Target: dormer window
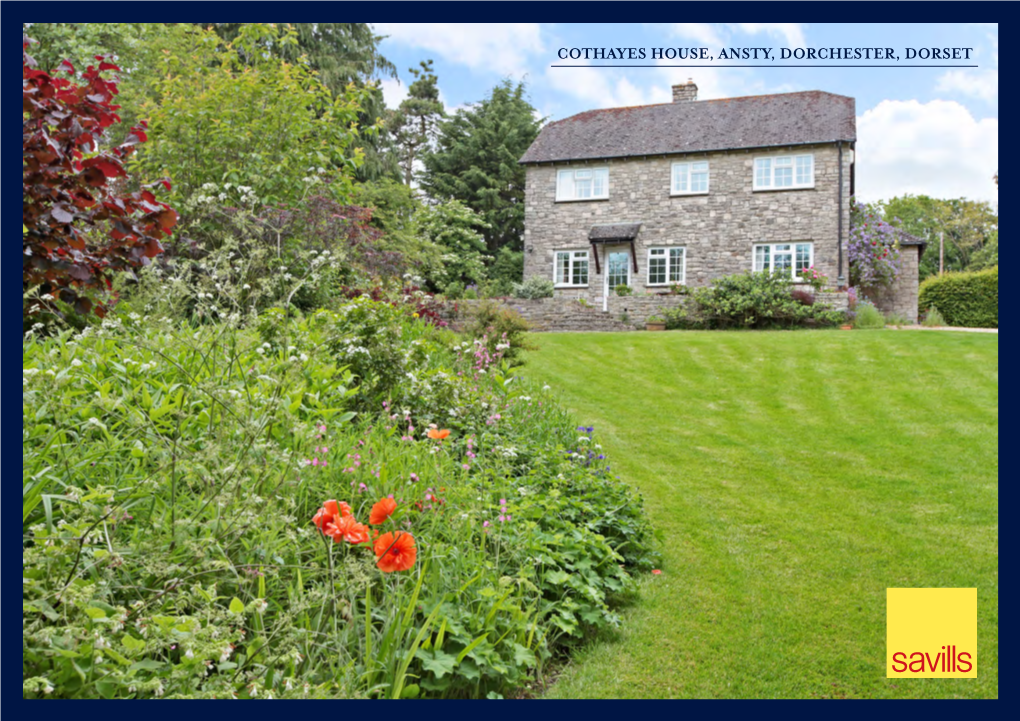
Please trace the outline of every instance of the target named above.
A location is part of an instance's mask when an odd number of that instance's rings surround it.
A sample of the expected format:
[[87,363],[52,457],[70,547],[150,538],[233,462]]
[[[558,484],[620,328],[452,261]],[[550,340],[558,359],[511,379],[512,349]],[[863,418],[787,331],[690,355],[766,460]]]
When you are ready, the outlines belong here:
[[558,170],[557,178],[556,201],[565,201],[608,199],[608,168],[579,168]]

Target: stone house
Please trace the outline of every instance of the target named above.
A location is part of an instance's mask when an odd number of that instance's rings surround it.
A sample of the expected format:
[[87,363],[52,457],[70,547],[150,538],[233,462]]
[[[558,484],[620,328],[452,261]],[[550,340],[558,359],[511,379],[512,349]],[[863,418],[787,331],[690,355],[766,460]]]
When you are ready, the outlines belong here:
[[609,311],[615,287],[626,284],[637,294],[665,292],[671,284],[704,285],[718,277],[753,270],[788,270],[796,282],[799,271],[812,267],[826,276],[829,289],[845,288],[847,271],[846,244],[855,178],[855,99],[818,91],[697,101],[697,86],[692,81],[673,87],[673,103],[588,111],[546,125],[519,162],[526,166],[524,278],[540,276],[554,280],[556,297],[580,298]]

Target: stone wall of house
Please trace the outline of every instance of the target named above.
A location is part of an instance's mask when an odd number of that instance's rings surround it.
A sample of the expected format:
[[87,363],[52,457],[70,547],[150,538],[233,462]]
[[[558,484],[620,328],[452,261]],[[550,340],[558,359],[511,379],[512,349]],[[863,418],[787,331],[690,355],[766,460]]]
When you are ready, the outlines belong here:
[[[631,285],[637,293],[661,288],[647,286],[648,247],[685,246],[687,285],[705,285],[715,278],[752,270],[754,243],[812,241],[815,267],[827,275],[833,288],[838,279],[838,151],[834,144],[774,149],[702,153],[588,163],[590,167],[609,167],[609,199],[556,202],[556,172],[571,165],[563,163],[527,167],[524,277],[553,278],[555,250],[591,250],[588,235],[591,225],[613,223],[643,223],[635,244],[638,268],[635,274],[631,260]],[[814,152],[815,182],[814,189],[752,191],[754,158]],[[709,160],[709,193],[705,195],[670,196],[672,162]],[[602,305],[606,250],[630,250],[629,243],[608,247],[599,244],[601,274],[596,273],[594,258],[589,259],[589,282],[586,288],[557,289],[557,295],[580,297]],[[843,229],[844,247],[849,233],[850,153],[843,147]],[[846,274],[846,249],[842,256]]]
[[[464,300],[446,304],[442,316],[458,331],[478,306],[486,302],[496,302],[519,313],[532,325],[535,332],[568,332],[575,331],[598,332],[614,332],[642,329],[650,316],[663,317],[667,311],[685,304],[688,299],[684,296],[664,294],[654,295],[610,296],[607,311],[603,311],[601,305],[594,306],[586,301],[582,303],[575,298],[559,297],[529,300],[508,298],[493,301],[477,300]],[[843,292],[826,292],[817,296],[817,302],[825,303],[838,310],[847,310],[847,294]]]
[[894,314],[905,318],[911,323],[918,323],[919,266],[920,256],[924,249],[924,246],[904,246],[901,253],[901,274],[889,287],[865,287],[860,290],[860,295],[870,300],[884,314]]

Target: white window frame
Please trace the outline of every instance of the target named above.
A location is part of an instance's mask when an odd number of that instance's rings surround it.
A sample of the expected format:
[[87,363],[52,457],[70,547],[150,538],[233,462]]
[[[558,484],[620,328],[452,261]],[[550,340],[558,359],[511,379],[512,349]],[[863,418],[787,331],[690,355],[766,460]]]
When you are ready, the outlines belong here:
[[[691,160],[689,161],[675,162],[671,164],[671,196],[696,195],[701,195],[708,194],[710,189],[710,165],[708,160]],[[704,173],[705,177],[705,188],[702,190],[692,190],[692,175],[696,172],[699,174]],[[685,190],[680,188],[678,182],[678,170],[682,169],[687,181],[687,189]],[[693,171],[693,166],[702,164],[706,167],[702,170]]]
[[[656,246],[648,248],[647,255],[647,264],[646,287],[667,287],[678,283],[682,285],[686,284],[686,246]],[[663,282],[652,282],[652,261],[653,255],[658,255],[660,251],[664,251],[666,263],[666,280]],[[673,250],[680,250],[679,273],[680,280],[672,280],[674,263]]]
[[[778,250],[779,253],[789,253],[791,258],[790,268],[792,281],[798,283],[807,282],[798,276],[797,264],[798,246],[808,246],[808,253],[807,268],[813,267],[814,263],[813,248],[813,241],[789,241],[789,242],[755,243],[752,249],[752,272],[773,272],[778,248],[789,246],[789,250]],[[768,262],[767,267],[758,268],[759,248],[768,248]]]
[[[813,153],[800,153],[780,156],[763,156],[754,158],[752,169],[753,191],[776,191],[815,188],[815,166]],[[810,177],[806,180],[798,180],[798,163],[806,158],[810,160]],[[790,168],[790,185],[776,185],[777,170]],[[763,183],[759,173],[759,169],[764,169],[766,177]],[[767,169],[759,167],[764,163],[768,164]]]
[[[604,200],[609,198],[609,169],[607,165],[597,167],[587,167],[565,168],[558,169],[556,173],[556,202],[580,202],[598,200]],[[578,174],[590,174],[592,189],[591,196],[576,197],[577,180],[585,180],[589,178],[578,178]],[[605,173],[602,185],[603,193],[595,195],[596,178],[596,173]],[[570,187],[574,192],[569,196],[566,191],[567,184],[562,180],[566,174],[572,174]]]
[[[568,250],[554,250],[553,267],[554,288],[585,288],[589,286],[591,279],[591,267],[590,254],[589,250],[566,249]],[[582,284],[573,283],[574,271],[574,265],[583,260],[586,266],[586,275],[587,281]],[[558,278],[560,254],[569,254],[567,270],[567,282],[561,282]]]

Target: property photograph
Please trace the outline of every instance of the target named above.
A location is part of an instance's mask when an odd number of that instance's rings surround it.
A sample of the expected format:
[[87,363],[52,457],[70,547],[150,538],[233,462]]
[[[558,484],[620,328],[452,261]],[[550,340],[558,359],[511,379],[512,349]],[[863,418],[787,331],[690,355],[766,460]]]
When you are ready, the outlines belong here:
[[998,699],[998,24],[626,23],[24,23],[23,39],[23,699]]

